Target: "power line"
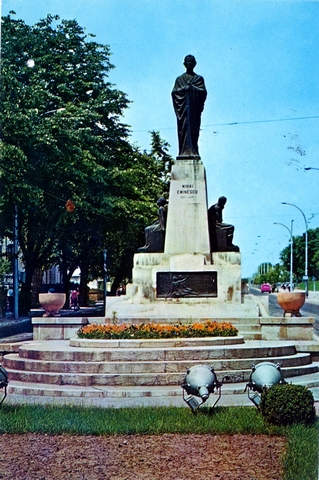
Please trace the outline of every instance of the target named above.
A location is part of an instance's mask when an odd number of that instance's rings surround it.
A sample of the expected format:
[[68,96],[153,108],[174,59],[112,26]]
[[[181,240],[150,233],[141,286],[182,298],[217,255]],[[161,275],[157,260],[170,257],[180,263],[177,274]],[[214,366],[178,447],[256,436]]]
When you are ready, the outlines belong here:
[[[270,119],[261,120],[241,121],[230,122],[202,125],[202,128],[205,128],[219,126],[230,126],[246,124],[269,123],[277,122],[292,121],[310,119],[318,119],[319,115],[314,115],[316,116],[308,116],[288,118]],[[157,129],[156,128],[150,129],[153,130],[169,130],[176,129],[176,126],[172,127],[164,127]],[[132,131],[136,132],[140,132],[149,131],[151,130],[149,129],[138,129],[140,130],[133,129]]]
[[244,121],[234,122],[206,125],[207,127],[214,126],[218,126],[229,125],[229,126],[241,124],[246,124],[267,123],[276,122],[289,121],[319,118],[319,114],[318,116],[311,116],[297,117],[291,118],[271,119],[260,120]]

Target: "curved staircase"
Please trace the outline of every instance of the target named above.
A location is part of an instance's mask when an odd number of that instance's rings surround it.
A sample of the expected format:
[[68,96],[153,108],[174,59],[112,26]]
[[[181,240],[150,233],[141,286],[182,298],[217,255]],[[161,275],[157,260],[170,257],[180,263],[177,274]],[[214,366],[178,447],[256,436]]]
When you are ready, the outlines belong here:
[[219,405],[252,405],[244,391],[251,372],[251,365],[267,360],[281,365],[285,380],[295,383],[303,383],[308,386],[319,387],[319,363],[312,362],[310,353],[298,352],[293,341],[245,341],[241,335],[237,337],[188,339],[146,340],[85,340],[76,338],[69,340],[28,342],[21,345],[18,352],[5,355],[3,364],[9,375],[9,384],[7,401],[11,403],[30,403],[71,404],[89,406],[113,407],[170,405],[183,406],[181,383],[186,373],[187,368],[197,364],[213,365],[217,378],[220,382],[226,377],[221,390],[222,396]]

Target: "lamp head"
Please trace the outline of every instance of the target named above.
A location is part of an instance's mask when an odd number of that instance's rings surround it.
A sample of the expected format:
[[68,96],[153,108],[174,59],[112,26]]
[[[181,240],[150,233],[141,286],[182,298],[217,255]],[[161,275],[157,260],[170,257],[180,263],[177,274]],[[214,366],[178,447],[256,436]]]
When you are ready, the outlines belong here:
[[252,372],[250,376],[250,380],[246,386],[246,389],[256,392],[253,396],[248,395],[249,398],[257,407],[260,403],[260,396],[264,390],[269,388],[274,385],[286,383],[283,377],[283,375],[279,364],[275,364],[270,362],[263,362],[256,365],[252,365]]
[[0,388],[4,390],[4,394],[3,392],[2,397],[0,400],[0,406],[6,397],[7,393],[8,380],[8,376],[7,372],[1,364],[0,365]]
[[[213,367],[211,367],[204,365],[197,365],[188,369],[185,377],[181,385],[183,389],[183,393],[186,392],[190,397],[186,399],[184,398],[185,402],[189,405],[193,412],[203,403],[206,402],[212,392],[213,393],[215,388],[220,388],[221,384],[217,380]],[[199,397],[199,401],[196,399],[193,397]]]

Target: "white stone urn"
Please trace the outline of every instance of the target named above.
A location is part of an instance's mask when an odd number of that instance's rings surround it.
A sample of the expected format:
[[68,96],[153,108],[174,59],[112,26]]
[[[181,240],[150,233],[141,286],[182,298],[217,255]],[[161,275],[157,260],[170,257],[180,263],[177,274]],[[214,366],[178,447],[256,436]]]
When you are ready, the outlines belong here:
[[292,292],[279,292],[277,296],[277,300],[279,305],[284,309],[284,317],[288,313],[294,316],[300,317],[301,315],[299,309],[304,305],[306,297],[306,293],[303,291],[296,291]]
[[43,317],[59,316],[59,312],[65,303],[66,299],[66,294],[64,293],[40,293],[39,296],[39,302],[45,311],[43,315]]

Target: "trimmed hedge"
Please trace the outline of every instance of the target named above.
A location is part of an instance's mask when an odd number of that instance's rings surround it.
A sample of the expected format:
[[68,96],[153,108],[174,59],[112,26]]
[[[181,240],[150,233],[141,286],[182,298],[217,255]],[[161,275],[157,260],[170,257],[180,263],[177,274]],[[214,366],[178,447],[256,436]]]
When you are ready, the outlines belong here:
[[287,384],[275,385],[265,390],[261,395],[261,402],[259,407],[262,415],[269,423],[281,426],[290,425],[298,423],[304,424],[306,425],[314,422],[316,415],[314,405],[314,400],[312,392],[304,386],[291,384],[285,383]]

